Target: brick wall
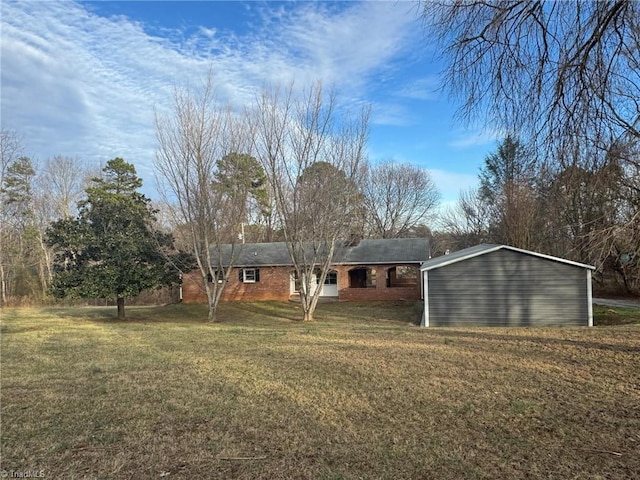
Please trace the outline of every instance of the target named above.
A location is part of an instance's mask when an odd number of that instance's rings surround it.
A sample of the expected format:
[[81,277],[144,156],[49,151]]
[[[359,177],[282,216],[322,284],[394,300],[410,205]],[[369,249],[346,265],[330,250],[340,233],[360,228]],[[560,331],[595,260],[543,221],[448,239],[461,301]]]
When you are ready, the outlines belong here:
[[376,273],[376,286],[365,288],[349,288],[349,271],[358,267],[350,266],[338,266],[334,268],[338,273],[338,280],[339,300],[344,301],[389,300],[420,300],[421,294],[419,276],[419,269],[416,269],[417,280],[415,285],[388,288],[386,280],[387,270],[397,265],[361,265],[360,267],[374,269]]
[[[243,283],[239,278],[239,269],[234,268],[220,300],[226,301],[233,300],[245,300],[250,301],[273,300],[288,301],[290,294],[290,269],[286,267],[261,267],[260,272],[260,278],[258,282],[252,283]],[[206,303],[206,295],[199,270],[183,275],[183,303]]]
[[244,283],[239,280],[239,269],[234,269],[229,282],[226,287],[223,293],[222,300],[226,301],[231,300],[237,300],[256,301],[269,300],[288,301],[290,296],[290,267],[260,267],[260,281],[253,283]]
[[[415,285],[388,288],[386,280],[387,270],[396,265],[361,265],[359,266],[337,266],[333,268],[338,274],[338,284],[339,300],[350,301],[383,300],[419,300],[421,296],[419,276],[419,270],[415,269],[417,277]],[[255,283],[244,283],[240,281],[238,273],[239,269],[234,269],[222,297],[222,301],[235,300],[257,301],[268,300],[288,301],[290,297],[290,273],[294,271],[292,267],[261,267],[260,272],[260,280]],[[199,272],[195,271],[183,276],[183,303],[201,303],[206,302],[206,296]],[[367,288],[349,288],[349,271],[359,267],[374,269],[376,273],[376,286]]]
[[185,303],[206,303],[206,296],[199,271],[193,271],[182,276],[182,301]]

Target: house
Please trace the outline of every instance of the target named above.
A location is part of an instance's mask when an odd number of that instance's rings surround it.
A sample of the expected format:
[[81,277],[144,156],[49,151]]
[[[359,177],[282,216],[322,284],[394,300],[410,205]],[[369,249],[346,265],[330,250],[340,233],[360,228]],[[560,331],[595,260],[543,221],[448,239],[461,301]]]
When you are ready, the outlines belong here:
[[[341,300],[417,300],[421,299],[420,266],[429,256],[429,241],[424,238],[406,238],[402,239],[365,239],[353,244],[344,241],[337,246],[332,266],[321,288],[320,296]],[[298,296],[299,283],[285,242],[223,246],[223,264],[229,265],[229,259],[234,258],[232,273],[221,297],[222,301],[237,300],[274,300],[287,301]],[[194,271],[183,276],[182,291],[182,302],[205,302],[206,298],[200,272]]]
[[503,326],[593,325],[591,273],[594,267],[555,257],[503,245],[483,244],[428,260],[421,266],[424,303],[422,326]]

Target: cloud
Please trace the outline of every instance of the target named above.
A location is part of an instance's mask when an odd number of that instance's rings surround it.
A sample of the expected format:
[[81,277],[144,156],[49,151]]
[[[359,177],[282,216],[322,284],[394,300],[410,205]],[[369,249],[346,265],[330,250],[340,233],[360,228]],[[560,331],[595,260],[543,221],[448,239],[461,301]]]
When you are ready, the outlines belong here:
[[439,78],[435,75],[430,75],[414,80],[406,84],[396,92],[397,96],[418,100],[435,100],[438,96],[438,91],[440,87]]
[[477,131],[466,132],[460,135],[454,140],[449,142],[449,146],[458,149],[463,149],[486,145],[490,143],[494,143],[505,136],[502,133],[496,130],[475,130]]
[[[334,85],[355,102],[368,100],[372,82],[394,74],[394,64],[411,46],[412,38],[419,30],[414,13],[393,2],[297,3],[277,8],[267,4],[262,10],[249,34],[241,37],[205,24],[188,31],[144,25],[121,15],[104,17],[91,10],[91,5],[69,1],[43,2],[22,1],[1,3],[1,115],[3,128],[17,130],[24,138],[29,151],[41,159],[58,154],[78,156],[92,163],[120,156],[134,163],[150,186],[155,146],[154,112],[169,110],[174,84],[197,86],[210,67],[214,74],[220,98],[240,106],[253,99],[256,91],[266,84],[296,81],[300,86],[321,78],[328,85]],[[401,124],[407,113],[397,107],[383,105],[378,111],[379,122]],[[419,88],[414,85],[403,90],[420,96]]]
[[153,107],[167,93],[174,67],[168,67],[172,62],[185,63],[183,59],[155,39],[147,37],[139,26],[122,18],[106,19],[93,15],[74,3],[2,3],[2,127],[24,132],[29,147],[44,156],[51,156],[58,153],[91,158],[121,155],[135,162],[137,154],[147,158],[153,151]]
[[331,2],[303,2],[296,8],[268,10],[266,24],[276,26],[275,32],[269,31],[269,37],[258,33],[255,43],[267,46],[271,52],[282,58],[294,58],[308,75],[323,78],[327,83],[355,87],[359,86],[372,75],[379,75],[381,70],[385,70],[394,58],[408,48],[410,38],[418,31],[409,27],[416,17],[405,9],[388,2],[353,2],[342,8]]
[[414,116],[407,107],[396,103],[379,102],[373,105],[371,121],[374,125],[397,126],[408,126],[414,124],[415,120]]

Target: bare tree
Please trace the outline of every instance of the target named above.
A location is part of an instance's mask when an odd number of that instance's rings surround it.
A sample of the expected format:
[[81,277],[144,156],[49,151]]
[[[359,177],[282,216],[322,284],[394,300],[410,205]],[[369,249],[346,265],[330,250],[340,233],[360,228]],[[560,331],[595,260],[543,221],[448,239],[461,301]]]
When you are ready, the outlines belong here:
[[439,222],[450,244],[446,246],[453,250],[457,250],[473,246],[477,244],[492,241],[490,236],[491,218],[491,207],[486,203],[477,189],[470,189],[465,191],[461,191],[457,202],[455,206],[446,210],[440,215]]
[[41,168],[38,176],[37,183],[41,192],[42,202],[48,210],[47,216],[50,221],[70,217],[74,215],[75,206],[84,194],[84,190],[89,184],[89,179],[92,175],[83,161],[77,157],[71,157],[60,155],[56,155],[45,161]]
[[17,160],[24,150],[24,147],[21,139],[17,132],[12,130],[0,129],[0,182],[3,182],[5,177],[6,171],[10,164]]
[[[640,294],[640,150],[637,144],[617,144],[613,145],[609,153],[610,159],[601,169],[591,172],[582,172],[581,181],[573,189],[570,206],[567,210],[582,228],[578,230],[581,234],[575,243],[594,264],[598,266],[604,282],[613,280],[624,288],[626,293]],[[575,189],[578,190],[580,202],[576,201]]]
[[[173,100],[173,115],[156,115],[156,130],[159,145],[156,154],[155,167],[158,174],[158,183],[166,204],[173,207],[174,220],[198,266],[209,307],[209,321],[216,321],[216,310],[225,285],[228,281],[238,251],[236,245],[244,208],[238,208],[238,198],[227,190],[216,187],[218,161],[229,154],[249,152],[251,138],[245,121],[234,114],[228,106],[220,106],[214,94],[213,76],[209,75],[205,84],[199,92],[176,88]],[[222,246],[230,246],[230,252]]]
[[35,238],[40,255],[38,267],[43,296],[47,294],[48,287],[52,278],[52,251],[45,241],[45,232],[50,223],[57,220],[70,218],[75,214],[76,205],[81,199],[92,175],[90,170],[84,162],[77,157],[72,157],[57,155],[41,163],[34,181],[33,204],[35,232]]
[[411,164],[401,164],[390,161],[385,161],[369,168],[363,182],[363,198],[365,206],[367,223],[367,232],[370,236],[378,238],[393,238],[406,236],[410,230],[429,219],[440,200],[440,194],[428,171]]
[[339,241],[349,237],[353,223],[360,210],[360,193],[358,187],[365,155],[365,147],[368,130],[368,109],[355,116],[340,112],[334,94],[326,94],[319,82],[298,96],[292,84],[288,89],[274,89],[261,95],[253,115],[256,137],[256,153],[264,168],[271,187],[277,215],[296,273],[301,285],[300,294],[304,321],[311,321],[318,301],[320,290],[316,285],[322,285],[333,261]]
[[[573,147],[600,152],[601,160],[613,139],[640,138],[640,3],[622,0],[610,1],[580,0],[527,2],[523,1],[491,0],[483,1],[423,1],[422,17],[425,25],[439,41],[445,66],[443,83],[452,94],[462,99],[461,117],[468,120],[480,118],[492,128],[513,131],[516,126],[523,138],[557,154]],[[555,162],[562,161],[562,156],[556,155]]]
[[[9,217],[11,214],[10,209],[4,207],[5,199],[3,193],[2,208],[0,208],[0,305],[4,305],[7,303],[9,292],[10,265],[14,256],[10,254],[10,245],[15,241],[15,233],[11,227]],[[4,188],[8,172],[9,167],[16,162],[22,154],[24,147],[21,139],[17,132],[10,130],[2,129],[0,132],[0,189]]]

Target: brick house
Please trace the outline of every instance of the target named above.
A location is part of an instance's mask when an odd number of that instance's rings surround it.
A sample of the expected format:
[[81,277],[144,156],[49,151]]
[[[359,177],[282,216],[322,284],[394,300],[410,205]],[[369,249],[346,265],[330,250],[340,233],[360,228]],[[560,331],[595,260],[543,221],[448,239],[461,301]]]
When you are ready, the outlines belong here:
[[[418,300],[422,297],[420,265],[429,258],[429,244],[426,238],[407,238],[403,239],[376,239],[362,240],[354,245],[341,243],[334,256],[334,262],[321,289],[320,296],[342,300]],[[221,298],[224,301],[245,300],[249,301],[272,300],[287,301],[298,296],[299,285],[287,247],[284,242],[235,245],[234,250],[234,267]],[[182,285],[182,301],[186,303],[206,302],[200,271],[195,271],[184,275]],[[226,253],[223,257],[230,258],[231,246],[225,246]]]

